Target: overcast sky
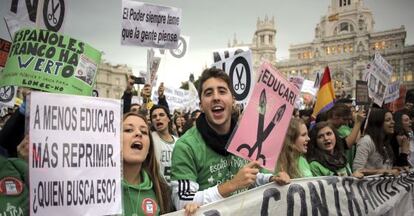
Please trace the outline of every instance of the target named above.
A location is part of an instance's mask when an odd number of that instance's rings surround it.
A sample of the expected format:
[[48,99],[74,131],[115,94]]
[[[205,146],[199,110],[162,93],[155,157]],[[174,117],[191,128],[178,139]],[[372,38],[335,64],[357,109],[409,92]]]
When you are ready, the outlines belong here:
[[[170,86],[179,86],[182,81],[187,80],[190,72],[200,75],[203,66],[212,64],[212,50],[226,48],[228,40],[232,40],[235,33],[238,40],[250,44],[256,27],[257,17],[274,16],[276,24],[276,54],[278,59],[287,59],[289,45],[293,44],[311,42],[314,36],[314,29],[321,17],[327,13],[331,0],[209,0],[148,0],[144,2],[182,8],[182,34],[190,37],[190,48],[185,62],[181,62],[167,69],[163,68],[158,80],[164,81]],[[146,70],[146,54],[147,48],[143,47],[120,46],[121,28],[121,0],[66,0],[67,4],[66,10],[67,14],[64,33],[73,37],[84,41],[105,53],[103,59],[113,64],[126,64],[133,68],[133,73],[138,74],[139,70]],[[374,31],[379,31],[397,28],[404,24],[407,32],[406,44],[414,44],[414,0],[364,0],[366,7],[372,10],[375,22]],[[0,0],[0,7],[1,17],[8,13],[12,0]],[[0,37],[10,40],[5,23],[0,21]]]

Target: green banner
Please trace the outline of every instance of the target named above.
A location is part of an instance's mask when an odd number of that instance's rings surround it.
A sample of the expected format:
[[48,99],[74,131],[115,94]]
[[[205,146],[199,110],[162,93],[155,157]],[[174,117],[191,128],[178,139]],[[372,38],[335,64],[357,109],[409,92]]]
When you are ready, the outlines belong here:
[[13,43],[10,49],[8,58],[4,70],[0,74],[0,87],[3,86],[13,85],[27,87],[55,93],[60,93],[91,96],[96,76],[97,70],[101,57],[101,52],[93,48],[89,45],[79,40],[50,31],[41,29],[22,29],[16,33]]

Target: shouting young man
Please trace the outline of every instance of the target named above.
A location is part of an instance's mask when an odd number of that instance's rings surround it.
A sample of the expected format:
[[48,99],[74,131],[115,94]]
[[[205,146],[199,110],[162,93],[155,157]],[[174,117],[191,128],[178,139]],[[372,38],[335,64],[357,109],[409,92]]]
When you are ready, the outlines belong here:
[[237,193],[247,190],[250,186],[266,184],[270,181],[276,181],[280,183],[286,183],[290,181],[289,177],[286,173],[282,172],[277,177],[270,174],[263,174],[259,172],[259,163],[256,161],[249,162],[226,151],[225,146],[232,132],[236,125],[237,119],[232,118],[232,108],[235,101],[232,93],[229,76],[223,71],[219,69],[211,68],[204,71],[201,76],[199,90],[200,106],[202,110],[202,114],[196,119],[196,126],[188,130],[177,142],[172,155],[172,176],[171,181],[173,201],[175,205],[176,209],[181,209],[189,203],[195,203],[202,205],[216,201]]
[[173,136],[170,131],[171,119],[168,109],[164,106],[160,105],[153,105],[150,111],[151,124],[155,130],[152,133],[154,144],[154,148],[156,156],[159,162],[161,172],[168,184],[170,182],[171,172],[171,157],[173,149],[177,140],[177,137]]

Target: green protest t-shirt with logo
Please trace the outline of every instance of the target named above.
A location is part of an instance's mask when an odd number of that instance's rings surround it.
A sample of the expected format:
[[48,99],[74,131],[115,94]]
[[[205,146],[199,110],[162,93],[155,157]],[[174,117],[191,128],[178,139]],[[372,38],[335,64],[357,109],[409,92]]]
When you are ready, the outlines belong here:
[[316,161],[309,162],[310,168],[314,176],[349,176],[352,174],[351,169],[348,163],[346,163],[346,166],[337,170],[333,171],[324,166],[320,163]]
[[29,197],[28,186],[26,182],[28,180],[27,176],[28,168],[27,163],[21,159],[15,158],[8,159],[0,155],[0,216],[7,215],[20,216],[29,215]]
[[146,171],[142,170],[141,173],[141,183],[138,185],[134,185],[130,184],[124,180],[122,180],[123,196],[123,214],[127,216],[155,215],[160,215],[160,210],[154,189],[153,188],[153,184],[149,176]]
[[[352,130],[353,129],[346,125],[343,125],[339,127],[337,131],[339,136],[344,139],[351,134]],[[345,149],[345,153],[347,160],[350,163],[348,164],[352,164],[355,157],[356,151],[356,145],[351,145],[353,146],[349,149]],[[352,167],[351,168],[352,170]]]
[[[207,146],[196,127],[192,127],[177,141],[173,152],[172,161],[172,174],[171,181],[180,180],[190,180],[199,184],[199,191],[201,191],[214,186],[225,182],[233,178],[237,173],[248,161],[233,155],[223,156],[217,153]],[[248,188],[236,192],[233,194],[246,190]]]

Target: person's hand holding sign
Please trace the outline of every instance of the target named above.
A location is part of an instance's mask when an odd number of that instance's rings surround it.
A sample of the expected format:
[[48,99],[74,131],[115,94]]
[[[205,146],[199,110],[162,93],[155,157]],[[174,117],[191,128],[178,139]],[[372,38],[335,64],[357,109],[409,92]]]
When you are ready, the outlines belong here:
[[165,89],[164,84],[162,81],[158,89],[158,97],[164,97],[164,91]]
[[259,172],[259,162],[257,161],[251,161],[251,162],[247,164],[241,169],[238,172],[232,179],[222,184],[218,185],[218,190],[222,197],[227,197],[231,195],[231,193],[232,193],[240,189],[246,188],[255,183],[257,175]]
[[285,185],[290,183],[291,182],[291,178],[290,177],[285,171],[282,171],[280,172],[276,175],[271,177],[269,181],[272,182],[274,182],[280,185]]

